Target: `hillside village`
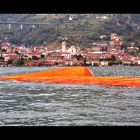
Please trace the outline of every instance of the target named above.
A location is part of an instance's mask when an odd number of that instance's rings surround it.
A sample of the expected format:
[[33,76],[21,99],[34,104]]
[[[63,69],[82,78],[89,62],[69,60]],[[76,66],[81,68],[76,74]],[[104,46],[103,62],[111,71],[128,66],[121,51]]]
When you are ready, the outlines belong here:
[[[94,42],[87,48],[82,49],[78,46],[68,46],[67,44],[67,40],[63,39],[61,46],[55,46],[51,45],[45,46],[37,46],[27,47],[23,45],[10,45],[10,43],[6,42],[2,43],[0,49],[0,66],[57,66],[81,66],[85,65],[92,66],[99,66],[130,65],[140,65],[140,56],[138,55],[131,55],[134,54],[139,54],[140,50],[140,48],[136,47],[134,42],[131,42],[131,46],[128,46],[126,50],[126,48],[122,48],[123,41],[121,37],[115,33],[111,33],[109,37],[110,37],[110,41],[99,41]],[[101,35],[100,38],[105,38],[108,36],[104,35]]]

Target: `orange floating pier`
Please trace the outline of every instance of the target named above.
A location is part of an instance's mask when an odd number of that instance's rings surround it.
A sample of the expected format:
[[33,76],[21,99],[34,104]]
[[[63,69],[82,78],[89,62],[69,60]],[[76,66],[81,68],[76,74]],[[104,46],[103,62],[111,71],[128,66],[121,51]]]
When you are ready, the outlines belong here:
[[16,74],[16,75],[0,77],[0,80],[12,80],[23,81],[40,82],[45,82],[62,83],[66,83],[83,84],[96,84],[103,85],[120,86],[131,86],[140,87],[140,77],[125,77],[119,76],[121,77],[107,76],[94,76],[87,67],[83,67],[79,66],[80,67],[67,67],[59,68],[52,70],[48,70],[44,71],[36,72],[21,74]]

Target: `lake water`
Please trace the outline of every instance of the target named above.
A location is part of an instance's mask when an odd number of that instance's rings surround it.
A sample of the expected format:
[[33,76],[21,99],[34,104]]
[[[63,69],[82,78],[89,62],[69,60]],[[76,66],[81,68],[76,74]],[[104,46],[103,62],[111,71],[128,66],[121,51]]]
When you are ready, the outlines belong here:
[[[0,126],[106,126],[117,125],[121,126],[128,125],[140,125],[140,87],[131,87],[111,86],[93,85],[71,84],[63,84],[45,83],[29,82],[7,81],[0,81]],[[93,75],[114,76],[120,75],[129,76],[140,76],[140,67],[127,67],[120,66],[116,67],[89,67],[93,74]],[[53,68],[41,67],[0,67],[0,76],[36,71],[52,69]]]

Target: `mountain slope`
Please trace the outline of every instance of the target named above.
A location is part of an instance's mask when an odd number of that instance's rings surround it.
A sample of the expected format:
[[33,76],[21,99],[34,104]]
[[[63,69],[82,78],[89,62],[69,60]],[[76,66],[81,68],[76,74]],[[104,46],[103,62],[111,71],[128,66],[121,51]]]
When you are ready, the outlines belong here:
[[[140,37],[140,33],[138,29],[138,27],[140,24],[140,15],[138,14],[0,14],[0,21],[11,21],[24,22],[33,23],[31,22],[40,23],[46,23],[49,25],[39,25],[34,27],[34,28],[30,25],[23,25],[23,29],[21,31],[20,26],[21,25],[13,25],[11,26],[11,30],[8,29],[8,25],[0,24],[0,36],[3,41],[5,37],[8,38],[9,43],[10,42],[16,44],[38,45],[54,43],[59,44],[62,40],[63,36],[68,38],[68,43],[73,44],[77,44],[82,47],[88,47],[92,42],[100,40],[99,36],[103,34],[109,35],[113,32],[115,32],[121,36],[124,40],[129,41],[139,41]],[[72,19],[69,18],[71,17]]]

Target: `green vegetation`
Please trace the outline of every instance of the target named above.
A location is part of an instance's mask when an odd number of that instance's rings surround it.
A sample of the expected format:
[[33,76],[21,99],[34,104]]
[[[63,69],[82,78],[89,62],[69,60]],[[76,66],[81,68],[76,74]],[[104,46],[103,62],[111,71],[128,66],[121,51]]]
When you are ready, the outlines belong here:
[[101,58],[98,60],[103,61],[101,60],[108,61],[116,61],[116,57],[113,55],[112,54],[111,58]]
[[118,65],[122,64],[122,61],[118,61],[114,55],[112,55],[111,58],[105,58],[99,59],[100,61],[104,60],[105,61],[109,61],[108,65],[110,66],[114,65]]
[[8,60],[8,64],[7,62],[8,66],[10,64],[14,66],[20,66],[24,65],[24,61],[21,57],[21,60],[20,58],[12,57]]
[[140,56],[140,51],[136,52],[132,51],[133,52],[127,52],[127,54],[134,56]]
[[[27,22],[31,23],[34,22],[39,23],[46,23],[49,25],[36,25],[33,29],[31,25],[23,25],[23,29],[21,31],[20,26],[21,25],[13,25],[11,26],[11,30],[8,29],[8,25],[0,24],[0,37],[2,40],[6,37],[8,38],[9,42],[16,44],[24,44],[28,46],[39,45],[44,45],[52,43],[60,44],[60,38],[67,37],[68,39],[69,44],[73,44],[73,45],[77,44],[82,48],[88,47],[90,46],[92,42],[99,41],[106,41],[110,39],[108,38],[100,39],[99,36],[105,34],[109,36],[112,32],[115,32],[123,38],[124,42],[123,48],[126,48],[126,46],[130,41],[137,42],[137,45],[140,46],[140,30],[138,26],[139,26],[140,22],[140,14],[0,14],[0,21],[12,21]],[[96,16],[106,16],[110,19],[97,19]],[[69,16],[73,17],[73,21],[69,21]]]
[[111,61],[107,64],[110,66],[115,65],[121,65],[123,63],[120,61]]
[[93,63],[93,66],[100,66],[96,63]]

